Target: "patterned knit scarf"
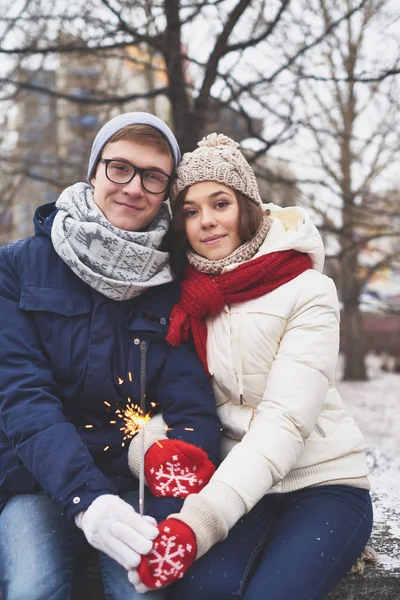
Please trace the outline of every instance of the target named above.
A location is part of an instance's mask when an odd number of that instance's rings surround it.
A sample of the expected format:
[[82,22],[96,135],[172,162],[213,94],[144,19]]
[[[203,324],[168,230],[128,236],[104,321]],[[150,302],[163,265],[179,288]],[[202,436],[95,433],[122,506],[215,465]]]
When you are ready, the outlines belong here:
[[189,338],[191,333],[197,352],[205,370],[208,374],[206,350],[207,332],[205,317],[218,314],[226,304],[239,303],[259,297],[281,286],[312,267],[312,260],[308,255],[292,250],[270,253],[249,261],[228,272],[213,277],[198,271],[191,265],[187,267],[184,280],[181,285],[181,293],[179,303],[175,305],[171,313],[171,321],[167,341],[173,346],[178,346]]
[[168,253],[158,250],[169,225],[170,218],[168,206],[163,204],[156,218],[145,231],[133,232],[120,229],[112,225],[105,217],[94,201],[92,187],[84,183],[78,183],[63,191],[56,203],[58,210],[53,223],[51,235],[54,248],[57,253],[77,276],[93,288],[112,300],[123,301],[136,297],[151,287],[170,282],[173,278],[170,270]]

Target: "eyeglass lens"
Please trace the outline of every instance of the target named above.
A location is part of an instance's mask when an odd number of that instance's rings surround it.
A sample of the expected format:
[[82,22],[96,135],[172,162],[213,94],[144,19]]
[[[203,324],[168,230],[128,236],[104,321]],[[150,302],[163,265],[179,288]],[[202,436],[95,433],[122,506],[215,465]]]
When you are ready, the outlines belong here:
[[[169,182],[169,178],[164,173],[153,170],[146,170],[142,171],[138,171],[140,174],[142,184],[145,190],[155,193],[161,193],[167,189]],[[133,165],[115,160],[111,160],[107,165],[107,176],[112,182],[122,184],[127,183],[134,177],[135,168]]]

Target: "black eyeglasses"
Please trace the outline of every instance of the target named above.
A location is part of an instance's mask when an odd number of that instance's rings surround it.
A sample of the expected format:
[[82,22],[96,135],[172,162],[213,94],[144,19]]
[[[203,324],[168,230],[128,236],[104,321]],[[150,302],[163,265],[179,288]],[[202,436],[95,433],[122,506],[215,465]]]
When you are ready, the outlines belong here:
[[99,162],[105,163],[105,173],[108,180],[117,184],[128,184],[135,176],[139,172],[142,187],[149,193],[158,194],[166,192],[172,181],[172,177],[161,171],[150,169],[145,169],[137,167],[126,161],[120,160],[100,158]]

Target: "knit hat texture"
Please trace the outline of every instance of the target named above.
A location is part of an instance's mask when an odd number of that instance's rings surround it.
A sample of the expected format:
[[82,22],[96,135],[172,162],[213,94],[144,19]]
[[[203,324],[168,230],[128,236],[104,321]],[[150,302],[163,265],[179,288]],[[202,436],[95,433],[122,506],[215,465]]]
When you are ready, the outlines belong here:
[[243,155],[239,148],[239,144],[230,138],[222,134],[212,133],[197,143],[199,147],[190,153],[185,153],[177,171],[177,176],[171,189],[170,200],[172,204],[182,191],[196,183],[206,181],[214,181],[225,185],[242,194],[257,204],[262,204],[257,182],[254,172]]
[[171,149],[175,168],[178,166],[181,156],[177,140],[169,127],[159,118],[149,113],[143,112],[132,112],[122,114],[110,120],[100,129],[95,138],[93,143],[89,160],[88,171],[88,178],[89,184],[101,155],[102,150],[109,140],[119,131],[127,126],[139,124],[148,125],[160,131],[167,141]]

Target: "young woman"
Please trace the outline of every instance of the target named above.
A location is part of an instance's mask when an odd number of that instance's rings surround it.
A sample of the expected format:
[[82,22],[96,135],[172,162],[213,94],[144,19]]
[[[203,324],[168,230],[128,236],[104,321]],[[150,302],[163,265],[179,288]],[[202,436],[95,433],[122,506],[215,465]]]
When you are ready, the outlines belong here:
[[302,209],[262,205],[254,173],[235,143],[224,135],[212,134],[199,143],[199,148],[183,157],[172,192],[173,220],[169,236],[175,270],[181,274],[186,267],[179,303],[173,308],[167,340],[176,347],[191,336],[203,365],[211,377],[223,429],[223,462],[203,490],[187,498],[180,513],[175,514],[159,525],[160,532],[151,552],[129,576],[141,591],[181,580],[170,588],[173,600],[191,599],[300,600],[321,600],[359,557],[371,533],[372,513],[363,437],[336,390],[334,378],[339,346],[339,310],[335,285],[322,272],[324,253],[320,236]]

